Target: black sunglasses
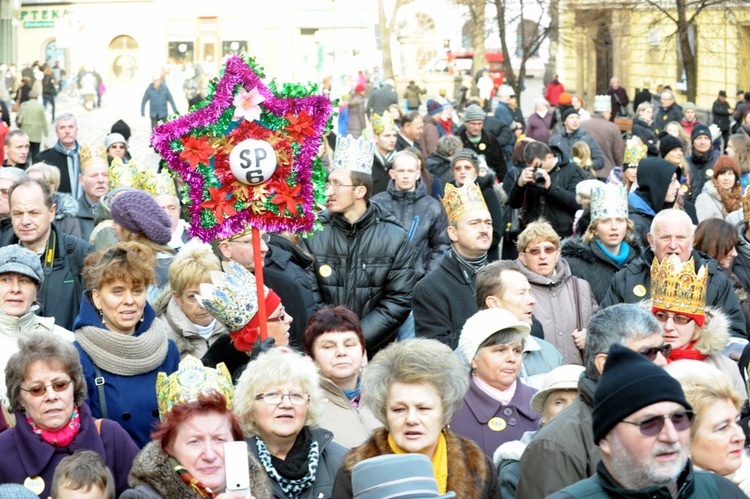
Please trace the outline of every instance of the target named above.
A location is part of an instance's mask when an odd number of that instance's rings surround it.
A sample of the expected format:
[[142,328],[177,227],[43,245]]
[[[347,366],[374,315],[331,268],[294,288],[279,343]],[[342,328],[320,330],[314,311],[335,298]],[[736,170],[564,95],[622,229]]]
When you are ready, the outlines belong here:
[[670,355],[672,347],[671,344],[666,343],[659,346],[647,348],[642,350],[638,352],[649,360],[653,361],[660,352],[666,359]]
[[694,412],[690,411],[676,413],[672,414],[654,416],[646,419],[640,422],[634,422],[623,420],[621,422],[639,427],[640,433],[645,436],[652,437],[658,435],[662,431],[667,417],[671,420],[672,424],[677,431],[684,431],[691,427],[694,416]]

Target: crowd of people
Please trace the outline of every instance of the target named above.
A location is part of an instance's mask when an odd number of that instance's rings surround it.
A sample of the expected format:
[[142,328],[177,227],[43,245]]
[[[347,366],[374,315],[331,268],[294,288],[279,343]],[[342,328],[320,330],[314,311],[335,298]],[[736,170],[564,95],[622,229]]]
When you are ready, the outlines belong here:
[[[746,453],[750,309],[750,128],[744,103],[731,108],[720,91],[709,126],[699,121],[695,104],[678,105],[670,88],[653,97],[640,88],[632,104],[617,78],[587,112],[585,100],[555,78],[525,118],[510,86],[497,88],[495,101],[467,102],[459,114],[443,94],[431,97],[413,81],[400,95],[391,79],[373,91],[358,82],[348,103],[347,135],[324,139],[318,158],[326,167],[326,208],[317,215],[321,228],[303,239],[290,232],[243,231],[207,244],[192,240],[178,193],[180,178],[141,169],[129,150],[130,127],[117,121],[101,144],[80,144],[76,115],[61,111],[52,120],[57,141],[50,150],[33,150],[33,135],[16,126],[5,135],[0,183],[0,332],[1,352],[0,491],[19,486],[36,497],[66,498],[72,489],[104,498],[248,497],[227,483],[224,443],[244,441],[253,498],[340,498],[401,497],[417,485],[431,497],[489,498],[598,497],[745,497],[750,491],[750,461]],[[152,127],[165,118],[173,98],[157,76],[142,100],[150,105]],[[260,261],[266,289],[257,297],[254,273]],[[633,115],[632,129],[624,134],[615,120]]]

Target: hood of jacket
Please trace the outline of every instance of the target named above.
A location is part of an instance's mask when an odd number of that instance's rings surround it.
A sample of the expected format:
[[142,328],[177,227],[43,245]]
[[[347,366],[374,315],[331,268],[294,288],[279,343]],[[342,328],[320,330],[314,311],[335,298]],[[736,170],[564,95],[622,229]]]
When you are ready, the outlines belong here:
[[312,257],[301,248],[293,242],[278,234],[269,234],[271,244],[269,248],[272,253],[276,248],[280,248],[291,255],[291,261],[303,269],[307,268],[312,265],[313,261]]
[[[81,304],[79,313],[74,322],[73,329],[75,331],[84,326],[91,326],[103,329],[108,329],[102,321],[98,311],[90,299],[89,295],[89,291],[85,291],[82,296]],[[136,336],[148,330],[156,317],[155,311],[147,301],[146,303],[143,315],[143,319],[136,328],[135,334]]]
[[681,168],[680,168],[660,158],[644,158],[639,163],[637,173],[637,177],[638,187],[634,194],[642,199],[653,211],[657,213],[663,209],[671,206],[674,203],[665,203],[665,198],[672,179],[672,175],[676,174],[678,179],[682,176]]
[[70,194],[56,191],[54,194],[54,200],[56,207],[55,220],[60,220],[67,217],[72,218],[77,216],[79,205],[78,201]]

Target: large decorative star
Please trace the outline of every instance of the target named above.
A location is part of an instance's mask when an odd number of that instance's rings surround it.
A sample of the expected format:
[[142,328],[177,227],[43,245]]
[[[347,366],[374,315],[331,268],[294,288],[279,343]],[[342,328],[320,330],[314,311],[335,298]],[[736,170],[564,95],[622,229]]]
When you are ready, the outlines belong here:
[[[324,133],[330,126],[331,104],[327,97],[315,94],[317,86],[286,84],[279,89],[273,82],[266,86],[262,80],[262,71],[252,59],[245,60],[239,56],[232,56],[227,61],[221,77],[212,83],[207,100],[188,114],[157,126],[151,137],[151,143],[172,170],[181,176],[188,188],[183,200],[187,204],[192,234],[205,242],[220,238],[226,238],[253,227],[274,232],[287,230],[300,233],[310,231],[315,220],[314,202],[324,196],[322,166],[316,156]],[[278,166],[272,176],[259,185],[238,184],[229,167],[229,155],[233,147],[247,139],[267,141],[276,153]]]

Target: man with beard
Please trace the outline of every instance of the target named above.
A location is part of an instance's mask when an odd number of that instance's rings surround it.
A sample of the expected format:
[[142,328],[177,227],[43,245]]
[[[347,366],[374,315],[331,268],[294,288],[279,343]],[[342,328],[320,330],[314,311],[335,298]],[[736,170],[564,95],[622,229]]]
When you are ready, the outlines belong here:
[[454,349],[457,347],[461,329],[468,318],[478,311],[475,299],[475,277],[477,272],[486,266],[488,258],[487,253],[492,242],[493,221],[482,194],[478,186],[471,180],[456,189],[452,184],[446,184],[445,195],[442,201],[448,215],[448,225],[447,232],[451,242],[451,248],[443,257],[438,267],[423,278],[414,289],[412,303],[414,315],[416,336],[438,339]]
[[397,131],[394,121],[390,114],[386,112],[382,115],[374,114],[372,120],[372,128],[375,140],[375,149],[373,158],[372,171],[373,186],[372,195],[386,191],[390,178],[389,171],[392,165],[393,159],[396,153]]
[[736,485],[718,474],[694,470],[689,458],[690,432],[694,414],[678,381],[637,353],[616,343],[609,350],[603,372],[595,391],[592,418],[594,444],[598,445],[601,457],[594,476],[580,481],[550,496],[552,499],[628,497],[716,498],[740,498],[746,496]]

